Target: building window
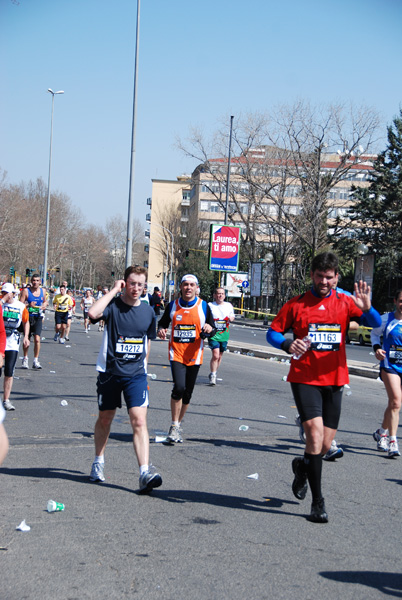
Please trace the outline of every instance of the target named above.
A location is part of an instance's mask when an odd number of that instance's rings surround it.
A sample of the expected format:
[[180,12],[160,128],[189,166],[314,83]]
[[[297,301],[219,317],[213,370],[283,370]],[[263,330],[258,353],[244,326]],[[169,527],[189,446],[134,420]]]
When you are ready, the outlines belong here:
[[223,210],[221,206],[216,202],[211,202],[210,205],[210,212],[216,212],[214,213],[222,212]]

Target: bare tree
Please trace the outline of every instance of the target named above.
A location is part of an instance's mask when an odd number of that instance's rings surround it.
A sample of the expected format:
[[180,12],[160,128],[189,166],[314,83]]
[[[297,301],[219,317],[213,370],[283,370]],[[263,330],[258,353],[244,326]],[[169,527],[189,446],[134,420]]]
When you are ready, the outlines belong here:
[[[292,106],[281,106],[270,116],[266,114],[255,114],[236,119],[233,131],[233,151],[231,184],[229,190],[229,222],[242,226],[242,239],[251,262],[271,254],[276,304],[280,303],[289,292],[289,271],[296,287],[305,287],[311,256],[327,245],[328,211],[335,205],[330,196],[330,190],[343,179],[347,181],[350,170],[364,160],[364,155],[371,151],[375,143],[379,122],[377,113],[371,109],[332,105],[325,107],[312,107],[309,103],[301,101]],[[199,131],[193,129],[188,140],[177,144],[185,154],[196,159],[200,164],[193,174],[194,186],[201,180],[224,211],[226,197],[228,131],[227,125],[213,136],[213,141],[208,143]]]

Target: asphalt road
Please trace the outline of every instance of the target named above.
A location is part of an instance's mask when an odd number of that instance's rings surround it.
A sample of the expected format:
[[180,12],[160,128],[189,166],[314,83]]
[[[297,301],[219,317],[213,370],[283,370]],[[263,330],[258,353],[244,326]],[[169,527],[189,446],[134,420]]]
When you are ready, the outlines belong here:
[[[138,496],[138,469],[133,455],[132,438],[126,411],[122,409],[115,420],[106,454],[105,484],[89,484],[88,475],[93,458],[93,428],[97,412],[95,393],[95,364],[102,334],[92,330],[87,336],[81,324],[73,324],[70,343],[63,346],[52,341],[52,321],[45,321],[40,372],[17,369],[12,398],[17,410],[8,414],[5,423],[10,440],[10,451],[0,470],[1,499],[0,522],[1,599],[79,600],[96,598],[187,599],[197,600],[216,599],[370,599],[402,597],[401,552],[401,459],[391,460],[377,451],[371,434],[380,423],[386,397],[381,382],[353,376],[345,399],[337,441],[346,451],[341,461],[323,464],[323,487],[330,523],[314,525],[306,520],[310,507],[310,495],[302,503],[291,495],[291,459],[304,453],[294,421],[295,411],[288,383],[282,380],[288,370],[287,364],[231,353],[224,356],[217,387],[207,386],[209,349],[184,424],[184,444],[170,447],[151,441],[151,460],[163,476],[163,485],[150,496]],[[158,377],[149,381],[151,404],[148,417],[150,439],[167,432],[170,421],[169,401],[172,382],[167,359],[167,342],[156,341],[152,347],[149,371]],[[48,514],[45,507],[50,498],[65,504],[65,512]],[[28,532],[15,531],[23,518],[32,529]],[[239,431],[241,425],[248,425],[248,431]],[[258,479],[247,478],[258,472]]]

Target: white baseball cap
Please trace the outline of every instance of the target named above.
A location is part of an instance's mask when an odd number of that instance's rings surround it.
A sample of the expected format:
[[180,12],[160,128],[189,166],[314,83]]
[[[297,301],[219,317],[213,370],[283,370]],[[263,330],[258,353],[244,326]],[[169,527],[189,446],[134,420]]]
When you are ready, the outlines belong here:
[[199,283],[198,280],[196,276],[192,274],[187,274],[182,277],[181,282],[182,283],[186,281],[194,283],[196,283],[198,287]]
[[12,283],[8,282],[5,282],[0,290],[4,293],[10,293],[10,292],[14,293],[15,291],[14,285]]

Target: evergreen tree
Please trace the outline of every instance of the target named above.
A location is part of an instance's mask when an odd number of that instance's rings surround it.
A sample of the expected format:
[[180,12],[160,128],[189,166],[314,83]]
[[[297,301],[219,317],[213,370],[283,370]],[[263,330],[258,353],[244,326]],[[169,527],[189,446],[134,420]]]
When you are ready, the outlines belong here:
[[357,241],[353,242],[342,236],[341,232],[335,245],[336,249],[345,255],[351,251],[356,257],[356,248],[359,243],[363,243],[369,246],[376,256],[376,264],[373,299],[376,306],[385,309],[387,304],[393,296],[397,288],[402,287],[402,109],[399,114],[387,129],[387,148],[379,154],[374,164],[374,171],[371,177],[371,182],[368,188],[352,188],[353,207],[350,211],[349,218],[346,228],[355,230]]

